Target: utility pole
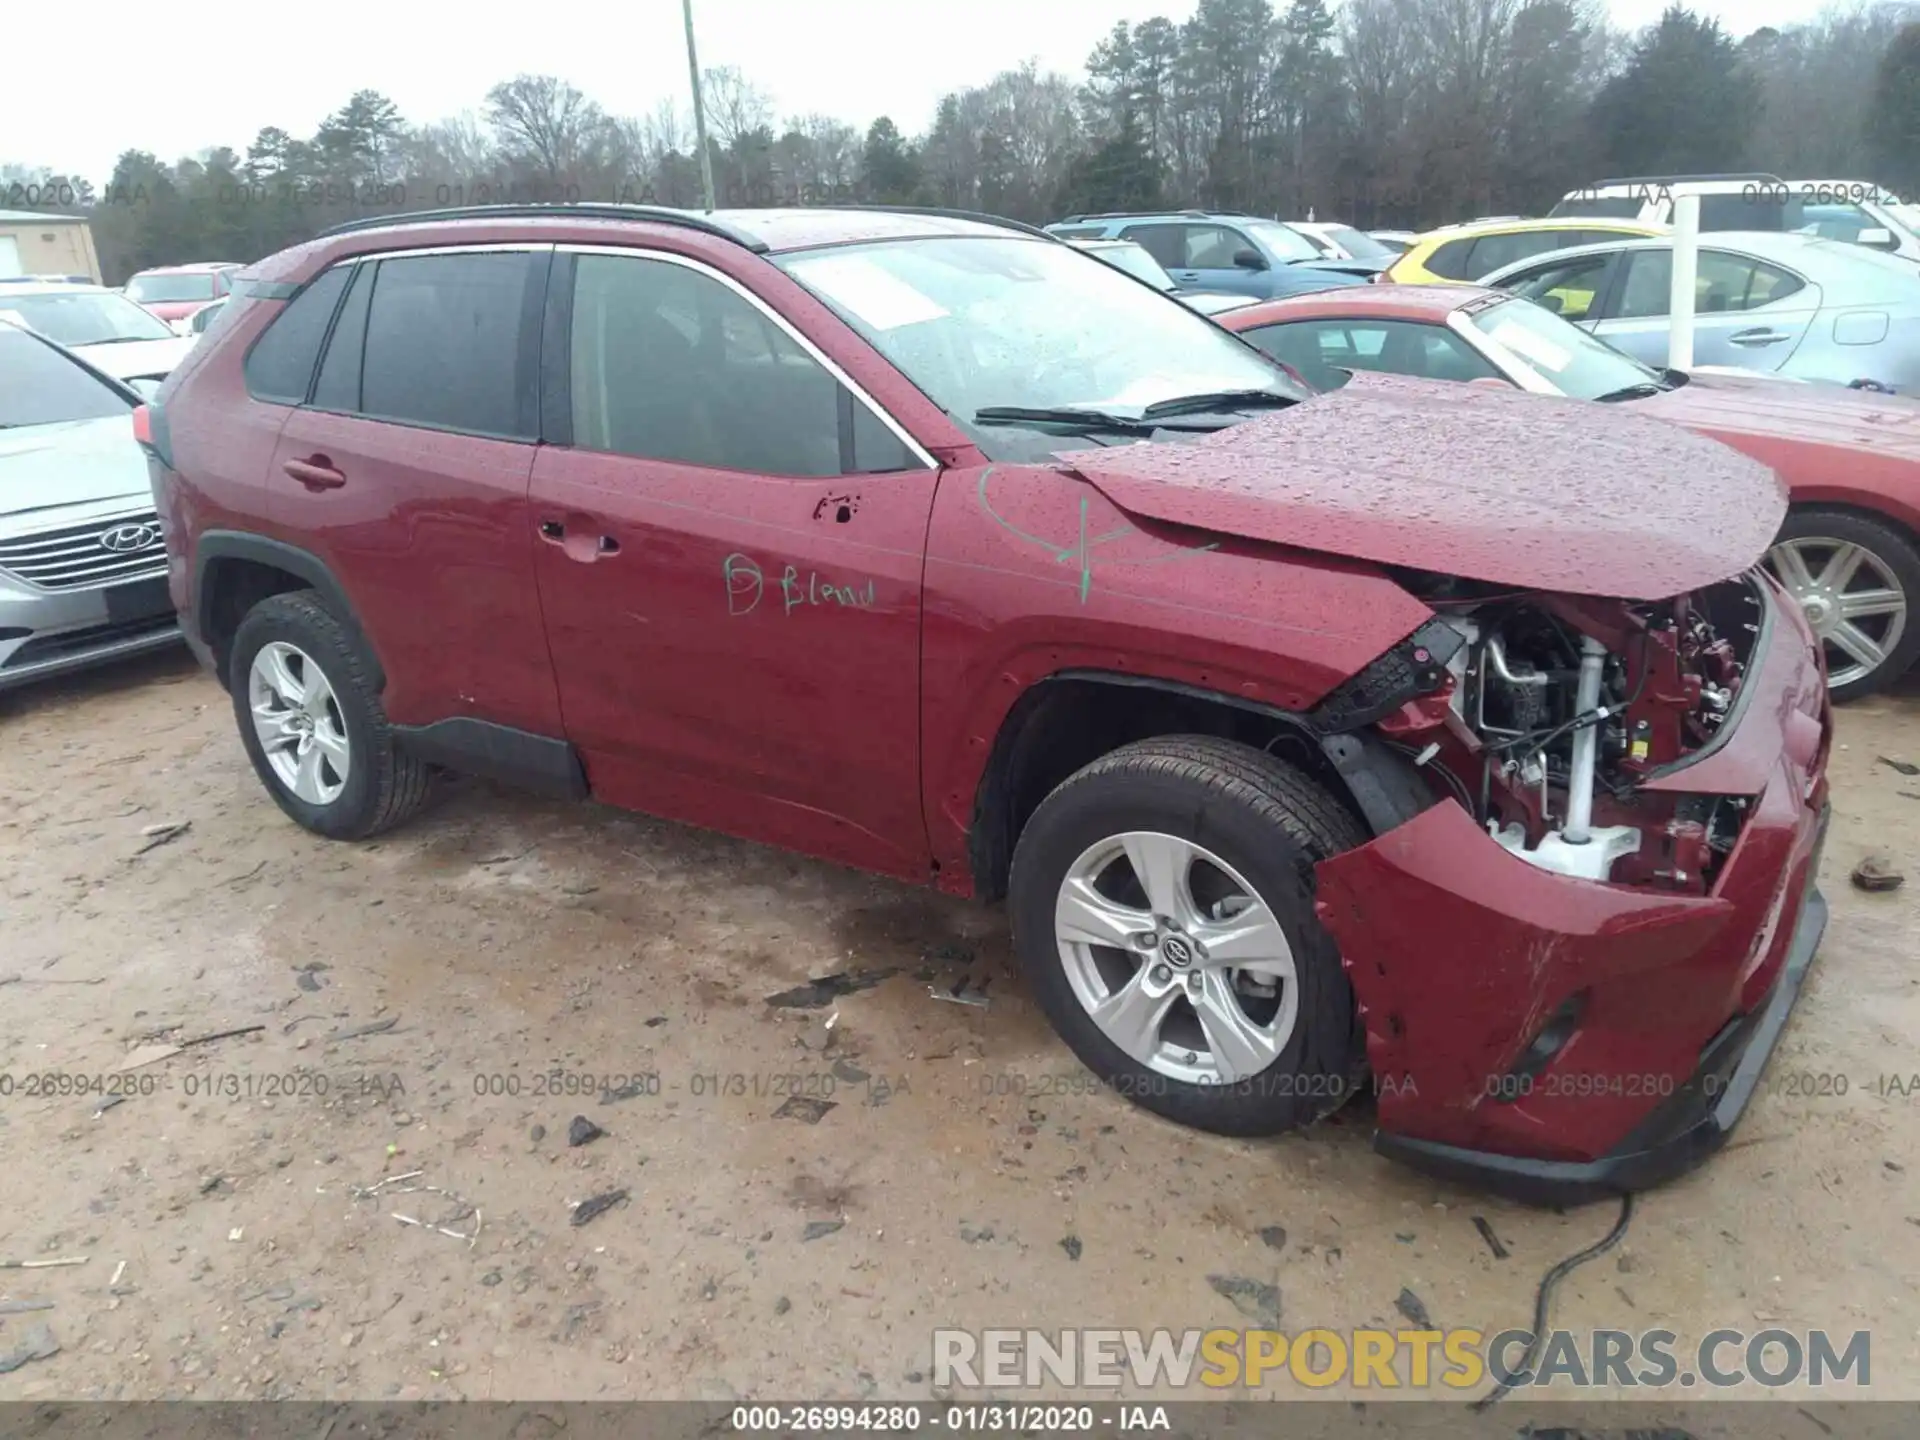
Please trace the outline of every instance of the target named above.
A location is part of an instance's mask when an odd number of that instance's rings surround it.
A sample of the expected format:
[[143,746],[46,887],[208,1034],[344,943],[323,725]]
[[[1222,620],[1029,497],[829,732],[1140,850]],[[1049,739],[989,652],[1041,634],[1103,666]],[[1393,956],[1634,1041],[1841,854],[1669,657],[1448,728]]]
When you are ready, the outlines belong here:
[[683,13],[691,84],[693,109],[703,191],[706,211],[711,214],[716,208],[711,159],[708,144],[701,85],[701,74],[696,51],[691,0],[683,0]]

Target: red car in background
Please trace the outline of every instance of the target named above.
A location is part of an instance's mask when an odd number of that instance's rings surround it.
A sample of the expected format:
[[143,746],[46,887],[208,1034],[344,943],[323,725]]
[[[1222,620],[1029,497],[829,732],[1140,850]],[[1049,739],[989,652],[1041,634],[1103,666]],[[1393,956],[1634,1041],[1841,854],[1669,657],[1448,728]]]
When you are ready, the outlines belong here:
[[231,296],[231,278],[243,267],[229,262],[210,262],[153,268],[141,271],[131,277],[124,288],[126,295],[168,323],[180,333],[189,333],[183,325],[198,309]]
[[237,740],[277,807],[317,835],[360,841],[419,811],[441,766],[673,818],[986,901],[1004,900],[1030,989],[1069,1047],[1119,1093],[1176,1121],[1232,1135],[1271,1134],[1329,1114],[1375,1076],[1380,1150],[1425,1169],[1559,1202],[1642,1188],[1691,1165],[1723,1140],[1753,1094],[1815,954],[1826,912],[1813,880],[1826,823],[1830,714],[1814,638],[1800,610],[1757,568],[1788,504],[1773,473],[1707,438],[1609,407],[1376,375],[1318,397],[1265,356],[1151,286],[1028,226],[947,212],[508,206],[361,221],[266,259],[134,423],[150,464],[184,633],[232,697]]
[[1657,372],[1531,301],[1483,286],[1388,285],[1324,291],[1248,306],[1214,317],[1323,390],[1339,388],[1353,370],[1507,385],[1536,393],[1618,404],[1714,438],[1770,466],[1789,486],[1791,504],[1766,564],[1798,601],[1822,641],[1833,695],[1842,701],[1879,690],[1910,668],[1920,646],[1920,400],[1716,367]]

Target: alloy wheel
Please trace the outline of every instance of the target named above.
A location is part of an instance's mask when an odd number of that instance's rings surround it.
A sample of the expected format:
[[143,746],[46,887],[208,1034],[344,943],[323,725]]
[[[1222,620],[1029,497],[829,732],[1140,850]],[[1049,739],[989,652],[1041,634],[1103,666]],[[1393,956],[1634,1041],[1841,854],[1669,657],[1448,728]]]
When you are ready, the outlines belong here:
[[1908,599],[1894,570],[1885,559],[1857,543],[1826,537],[1810,536],[1781,541],[1768,551],[1767,566],[1797,600],[1827,653],[1830,686],[1838,687],[1860,681],[1879,668],[1900,644],[1907,620]]
[[1055,933],[1061,961],[1075,996],[1109,1040],[1137,1062],[1170,1079],[1196,1084],[1230,1084],[1256,1076],[1274,1063],[1291,1038],[1298,1017],[1299,993],[1292,946],[1273,912],[1230,864],[1203,846],[1162,832],[1116,834],[1087,848],[1069,868],[1056,898]]
[[335,693],[318,665],[302,649],[281,640],[264,644],[253,658],[249,674],[249,703],[257,736],[269,766],[286,788],[303,801],[320,807],[339,798],[351,772],[351,754],[345,726]]

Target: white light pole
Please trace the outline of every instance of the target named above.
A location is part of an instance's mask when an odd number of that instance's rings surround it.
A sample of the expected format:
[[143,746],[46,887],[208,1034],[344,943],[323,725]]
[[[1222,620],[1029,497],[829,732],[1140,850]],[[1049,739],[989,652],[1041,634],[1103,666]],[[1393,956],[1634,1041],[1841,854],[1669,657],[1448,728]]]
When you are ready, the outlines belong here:
[[683,14],[690,73],[693,110],[705,207],[709,214],[716,208],[714,186],[704,113],[701,84],[701,75],[696,52],[691,0],[683,0]]
[[1677,193],[1674,198],[1670,302],[1670,327],[1668,368],[1684,372],[1690,370],[1694,362],[1694,319],[1696,295],[1700,202],[1698,192]]

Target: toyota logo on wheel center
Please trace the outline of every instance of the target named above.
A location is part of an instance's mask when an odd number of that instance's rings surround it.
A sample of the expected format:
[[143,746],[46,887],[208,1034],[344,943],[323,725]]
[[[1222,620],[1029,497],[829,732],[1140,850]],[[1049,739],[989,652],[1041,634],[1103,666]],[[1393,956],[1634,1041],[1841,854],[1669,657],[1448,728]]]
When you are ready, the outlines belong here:
[[99,543],[103,548],[116,553],[124,553],[148,548],[158,540],[160,532],[156,524],[135,522],[118,525],[104,532],[99,539]]
[[1170,965],[1176,968],[1184,968],[1191,963],[1193,956],[1192,947],[1188,941],[1178,936],[1170,936],[1164,940],[1161,948],[1164,960]]

